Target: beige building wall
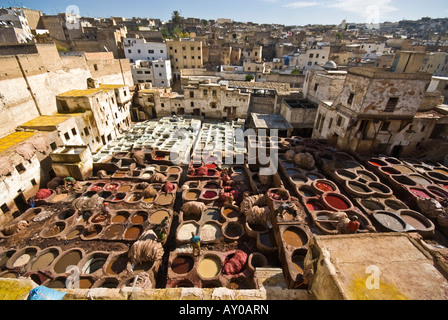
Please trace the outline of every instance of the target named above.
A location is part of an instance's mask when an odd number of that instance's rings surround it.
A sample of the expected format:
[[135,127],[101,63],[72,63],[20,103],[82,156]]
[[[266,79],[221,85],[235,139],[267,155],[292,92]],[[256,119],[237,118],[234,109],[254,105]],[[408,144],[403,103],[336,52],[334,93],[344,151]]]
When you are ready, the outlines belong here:
[[202,68],[203,62],[202,41],[186,40],[167,40],[166,44],[168,52],[168,56],[171,61],[173,73],[180,73],[181,69],[196,68]]

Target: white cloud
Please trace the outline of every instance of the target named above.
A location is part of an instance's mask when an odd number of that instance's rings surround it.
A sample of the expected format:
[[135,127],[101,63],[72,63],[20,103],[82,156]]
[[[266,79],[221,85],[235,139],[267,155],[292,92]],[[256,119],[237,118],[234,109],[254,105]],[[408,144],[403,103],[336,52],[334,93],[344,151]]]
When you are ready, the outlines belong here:
[[398,10],[398,8],[393,5],[392,0],[378,0],[374,1],[368,0],[338,0],[334,1],[328,2],[327,1],[326,6],[330,8],[336,8],[341,10],[358,14],[359,16],[366,17],[369,15],[369,11],[377,10],[381,17],[382,16]]

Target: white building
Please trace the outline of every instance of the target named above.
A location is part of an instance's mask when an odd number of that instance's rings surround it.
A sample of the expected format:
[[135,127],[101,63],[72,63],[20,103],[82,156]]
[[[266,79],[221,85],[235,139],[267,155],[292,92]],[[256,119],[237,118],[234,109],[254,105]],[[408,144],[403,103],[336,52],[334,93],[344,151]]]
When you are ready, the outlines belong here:
[[137,60],[131,67],[134,83],[140,83],[151,84],[152,87],[171,87],[172,78],[171,65],[170,60],[157,59],[152,61],[144,60]]
[[160,59],[167,60],[167,48],[165,43],[148,42],[144,39],[132,38],[125,38],[124,43],[124,50],[125,56],[132,63],[138,60],[147,60],[152,61]]
[[290,66],[295,66],[298,70],[305,71],[316,67],[325,65],[325,63],[329,61],[330,47],[326,46],[327,47],[315,47],[311,48],[299,53],[299,55],[295,55],[293,59],[290,62]]
[[[23,10],[18,9],[14,8],[0,8],[0,28],[2,28],[2,32],[7,30],[7,28],[11,29],[12,33],[14,33],[13,38],[16,38],[14,42],[19,43],[26,43],[33,40],[33,35],[26,16]],[[7,42],[6,39],[0,38],[1,41]],[[9,42],[12,42],[11,39]]]

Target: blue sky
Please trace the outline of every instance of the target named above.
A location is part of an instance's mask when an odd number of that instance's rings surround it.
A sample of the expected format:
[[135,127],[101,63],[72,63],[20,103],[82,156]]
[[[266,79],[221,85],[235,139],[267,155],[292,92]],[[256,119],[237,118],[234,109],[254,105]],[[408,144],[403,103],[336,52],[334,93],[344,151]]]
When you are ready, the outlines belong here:
[[289,25],[324,24],[339,24],[344,18],[348,22],[371,23],[389,21],[398,21],[402,19],[416,20],[422,17],[443,18],[448,16],[448,0],[369,0],[233,0],[213,1],[207,0],[168,0],[164,1],[142,0],[127,1],[123,0],[62,0],[58,1],[52,0],[2,0],[2,6],[25,6],[32,9],[40,10],[47,14],[54,14],[65,11],[68,6],[74,5],[78,7],[82,16],[97,17],[108,17],[113,16],[158,18],[164,20],[169,20],[174,9],[180,11],[182,16],[210,19],[225,18],[243,22],[251,21],[257,23],[275,23]]

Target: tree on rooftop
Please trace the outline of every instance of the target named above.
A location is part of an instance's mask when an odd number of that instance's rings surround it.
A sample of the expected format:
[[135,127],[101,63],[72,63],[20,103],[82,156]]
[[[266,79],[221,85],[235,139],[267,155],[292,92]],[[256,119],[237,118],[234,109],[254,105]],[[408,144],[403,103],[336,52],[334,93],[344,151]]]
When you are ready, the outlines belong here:
[[176,10],[174,11],[173,11],[172,15],[171,20],[173,24],[177,24],[181,23],[182,17],[180,16],[180,12]]

